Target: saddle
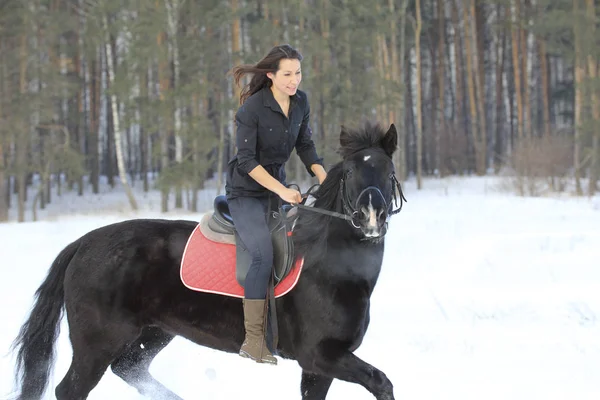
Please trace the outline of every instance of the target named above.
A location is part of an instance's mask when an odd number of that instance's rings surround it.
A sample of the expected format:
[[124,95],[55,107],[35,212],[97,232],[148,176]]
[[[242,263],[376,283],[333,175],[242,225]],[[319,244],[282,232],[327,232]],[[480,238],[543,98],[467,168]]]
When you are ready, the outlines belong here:
[[[208,238],[217,242],[232,244],[236,245],[236,280],[243,287],[252,259],[250,253],[244,245],[235,228],[229,209],[226,197],[219,194],[214,200],[214,209],[212,215],[204,217],[200,224],[200,231]],[[267,222],[271,235],[274,253],[274,281],[275,285],[288,275],[292,268],[295,260],[292,236],[295,208],[290,211],[280,205],[277,210],[270,210],[267,216]]]

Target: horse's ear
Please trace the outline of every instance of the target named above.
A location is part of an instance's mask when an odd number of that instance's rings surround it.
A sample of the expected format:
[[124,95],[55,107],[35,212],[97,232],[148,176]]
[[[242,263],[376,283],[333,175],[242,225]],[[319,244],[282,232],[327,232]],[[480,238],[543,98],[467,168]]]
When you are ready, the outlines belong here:
[[384,150],[387,155],[391,157],[396,150],[398,145],[398,137],[396,128],[394,124],[392,123],[383,138],[381,143]]
[[345,149],[348,145],[350,141],[350,136],[347,127],[343,125],[342,124],[340,128],[341,128],[339,140],[340,146],[342,150]]

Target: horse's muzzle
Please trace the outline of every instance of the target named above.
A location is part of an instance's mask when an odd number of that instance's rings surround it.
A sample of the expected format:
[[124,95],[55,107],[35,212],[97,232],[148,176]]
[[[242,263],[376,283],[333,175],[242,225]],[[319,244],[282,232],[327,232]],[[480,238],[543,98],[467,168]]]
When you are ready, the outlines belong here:
[[383,237],[387,230],[387,212],[384,201],[382,205],[373,193],[368,193],[368,202],[361,206],[359,210],[356,211],[352,222],[354,226],[362,231],[366,239],[374,239]]

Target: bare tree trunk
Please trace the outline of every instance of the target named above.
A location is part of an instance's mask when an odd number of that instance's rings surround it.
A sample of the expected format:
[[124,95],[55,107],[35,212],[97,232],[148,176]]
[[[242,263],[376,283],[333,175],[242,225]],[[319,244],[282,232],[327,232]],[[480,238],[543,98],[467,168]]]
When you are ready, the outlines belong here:
[[[331,145],[327,127],[328,117],[333,114],[329,105],[329,101],[331,94],[331,86],[330,82],[324,81],[323,86],[320,91],[320,122],[320,132],[322,140],[322,152],[324,152],[328,145]],[[324,43],[330,43],[331,37],[331,30],[329,17],[331,4],[326,1],[320,2],[321,11],[319,21],[319,25],[321,33],[321,38]],[[323,74],[331,68],[330,64],[331,58],[329,51],[329,45],[323,50],[323,55],[319,60],[315,60],[318,64],[320,72]]]
[[[19,124],[20,129],[17,133],[16,145],[16,183],[18,190],[18,222],[25,222],[25,208],[27,185],[26,179],[27,175],[26,166],[27,144],[27,125],[26,120],[21,120]],[[21,96],[20,101],[24,102],[25,95],[27,91],[27,79],[28,59],[27,61],[28,51],[27,45],[28,37],[24,32],[20,37],[19,60],[19,87]]]
[[[163,119],[159,117],[159,135],[161,162],[160,170],[162,174],[169,166],[168,139],[168,134],[167,125]],[[165,94],[169,88],[168,63],[159,56],[158,65],[159,95],[161,103],[164,102]],[[168,211],[168,202],[170,189],[166,188],[161,188],[161,211],[164,213]],[[160,32],[157,37],[157,45],[159,49],[164,46],[166,39],[166,32]],[[160,49],[159,54],[161,53]]]
[[[352,89],[353,85],[351,79],[351,74],[347,73],[344,80],[344,90],[341,92],[344,93],[344,105],[342,108],[342,120],[350,119],[350,116],[354,114],[354,105],[353,98],[354,94]],[[342,38],[340,42],[343,48],[341,57],[342,61],[342,65],[350,71],[352,64],[352,55],[353,47],[351,39],[351,33],[350,29],[345,29],[343,32]],[[341,0],[342,10],[349,10],[348,0]]]
[[[522,71],[523,97],[523,110],[524,130],[525,136],[532,137],[531,104],[531,90],[529,82],[529,59],[532,57],[528,39],[530,35],[529,31],[524,26],[520,30],[520,40],[522,48],[521,53],[522,66],[521,71]],[[523,0],[521,11],[522,17],[522,24],[527,27],[529,18],[529,0]]]
[[[0,222],[4,222],[8,221],[9,215],[9,209],[10,189],[8,183],[7,175],[5,172],[7,165],[4,155],[4,144],[1,134],[0,136]],[[0,91],[4,96],[8,95],[6,88],[8,84],[6,79],[5,62],[0,65]],[[4,111],[2,108],[2,102],[0,99],[0,121],[4,120]],[[0,39],[0,54],[4,53],[4,40]],[[0,134],[3,132],[0,128]]]
[[[231,28],[231,41],[232,39],[231,47],[233,64],[237,65],[241,62],[242,52],[242,45],[241,41],[242,37],[241,22],[240,18],[237,14],[240,7],[239,0],[231,0],[232,15],[234,15]],[[235,136],[237,128],[234,126],[231,133],[233,135],[229,143],[229,153],[234,154],[237,150]],[[232,88],[233,90],[233,96],[237,103],[240,101],[241,91],[241,87],[234,84]],[[268,10],[265,4],[265,19],[269,19]]]
[[[504,151],[505,156],[509,157],[511,156],[516,136],[515,131],[515,90],[510,89],[509,81],[509,77],[512,77],[514,81],[514,70],[507,66],[504,79],[506,90],[506,117],[509,122],[509,131],[506,137],[506,145]],[[510,63],[508,53],[506,57],[508,63]],[[512,40],[511,45],[512,47]]]
[[[198,195],[200,186],[199,182],[194,182],[191,186],[192,195],[190,200],[189,198],[189,203],[188,208],[193,212],[198,212]],[[199,143],[200,139],[196,136],[191,139],[191,145],[193,153],[192,158],[194,165],[196,165],[199,163],[200,153],[200,147]],[[196,109],[195,113],[198,113],[198,110]],[[217,196],[219,193],[217,191]],[[194,104],[196,106],[198,105]]]
[[[496,110],[495,143],[495,151],[494,164],[496,172],[498,172],[503,160],[505,145],[503,134],[503,122],[504,118],[502,105],[504,100],[503,85],[505,56],[506,48],[506,30],[503,29],[497,34],[502,36],[497,38],[499,43],[496,50],[496,63],[495,76],[496,80],[495,91]],[[502,5],[497,5],[497,16],[498,20],[501,20],[501,15]]]
[[[397,25],[393,19],[390,22],[389,30],[390,36],[390,48],[389,52],[391,59],[390,71],[391,73],[391,79],[397,86],[399,82],[399,77],[398,68],[399,64],[397,47],[397,32],[396,27]],[[390,104],[388,114],[388,119],[389,123],[397,123],[397,100],[393,99]],[[394,0],[388,0],[388,10],[390,15],[396,15]]]
[[[406,142],[407,129],[406,120],[406,95],[406,88],[400,93],[399,106],[399,119],[400,123],[399,142],[399,147],[396,153],[396,166],[399,179],[403,181],[407,178]],[[402,5],[400,27],[400,55],[399,59],[400,71],[398,81],[399,85],[405,83],[405,72],[407,67],[407,63],[405,58],[406,54],[406,12],[408,5],[408,0],[404,0]]]
[[416,69],[416,106],[417,130],[416,134],[417,138],[417,159],[416,163],[417,175],[417,189],[422,189],[422,144],[423,140],[422,136],[423,132],[422,115],[422,82],[421,59],[421,52],[420,39],[422,24],[420,0],[416,0],[416,6],[415,4],[416,14],[415,37]]
[[460,32],[460,27],[458,5],[456,1],[452,5],[453,39],[453,44],[455,65],[456,85],[455,91],[456,91],[456,113],[455,117],[456,125],[455,131],[466,134],[467,128],[465,125],[464,102],[465,97],[464,92],[463,67],[462,44]]
[[[42,91],[43,83],[44,79],[42,77],[42,64],[44,63],[42,54],[44,53],[41,49],[43,42],[44,44],[42,27],[38,24],[36,24],[36,38],[35,47],[33,50],[34,54],[37,54],[35,69],[35,76],[34,80],[37,81],[37,89],[38,93]],[[40,173],[40,183],[37,196],[39,196],[40,209],[45,209],[46,205],[50,202],[50,198],[45,196],[50,193],[50,174],[51,172],[48,167],[48,173]],[[45,160],[46,156],[45,145],[43,135],[40,135],[39,140],[39,150],[38,155],[39,165],[41,166],[45,165]],[[35,114],[36,112],[36,124],[40,122],[41,107],[36,107]],[[32,207],[35,218],[36,210],[36,204]]]
[[[389,93],[389,86],[393,80],[392,67],[390,57],[390,52],[387,45],[387,40],[385,35],[383,32],[379,32],[373,36],[376,44],[374,48],[378,48],[378,56],[376,57],[376,61],[379,73],[380,87],[380,92],[386,100],[392,98]],[[394,121],[392,115],[394,107],[390,104],[390,100],[378,102],[378,118],[383,121],[388,125]],[[381,14],[381,5],[377,2],[375,6],[377,14]]]
[[474,135],[476,142],[475,148],[478,148],[477,167],[478,175],[485,175],[487,164],[487,133],[485,91],[484,87],[485,83],[484,58],[483,47],[483,33],[479,34],[478,26],[483,24],[479,22],[481,11],[476,12],[476,2],[479,3],[479,8],[482,7],[480,2],[476,0],[472,0],[470,8],[472,17],[471,34],[473,39],[474,71],[476,94],[477,92],[477,107],[479,127],[478,134]]
[[582,85],[585,75],[585,70],[582,52],[582,40],[583,38],[579,24],[580,17],[579,0],[573,0],[574,30],[575,52],[575,102],[574,106],[575,118],[574,159],[574,164],[576,187],[577,195],[583,195],[583,190],[581,184],[581,149],[582,125],[583,89]]
[[[4,222],[8,221],[9,213],[8,213],[7,194],[8,187],[6,178],[5,173],[5,169],[4,150],[1,142],[0,145],[0,222]],[[0,108],[0,120],[3,116],[2,111]]]
[[[0,185],[4,185],[4,195],[0,192],[1,199],[0,200],[0,204],[5,204],[6,212],[6,221],[8,218],[8,211],[11,206],[11,178],[9,174],[6,174],[5,170],[9,165],[9,160],[4,156],[8,154],[5,147],[0,151],[3,161],[0,165],[0,169],[4,177],[3,181]],[[7,61],[9,60],[3,59],[4,62],[0,63],[0,90],[5,98],[11,99],[11,83],[9,80],[9,75]],[[0,53],[4,55],[7,48],[7,40],[0,39]],[[6,144],[10,146],[10,141],[8,137],[6,137]],[[0,119],[4,118],[0,109]]]
[[[218,103],[220,104],[219,119],[221,121],[219,129],[218,155],[217,158],[217,178],[216,195],[223,193],[223,189],[224,185],[223,183],[224,169],[225,146],[226,130],[227,125],[222,122],[226,119],[226,114],[225,109],[223,105],[225,103],[223,97],[225,96],[221,93],[217,95]],[[195,104],[199,103],[196,99]]]
[[438,12],[438,52],[437,73],[439,96],[439,101],[438,108],[439,112],[438,119],[439,117],[438,127],[435,131],[435,158],[434,163],[440,175],[442,169],[441,162],[441,141],[440,139],[442,131],[446,132],[445,121],[445,47],[445,39],[446,35],[445,20],[445,0],[438,0],[437,4]]
[[465,4],[463,7],[463,18],[465,25],[465,47],[466,55],[467,77],[467,84],[469,95],[471,134],[475,156],[475,165],[477,174],[481,174],[480,168],[481,164],[482,150],[479,144],[477,128],[478,115],[477,114],[477,103],[474,83],[476,71],[473,71],[473,52],[471,26],[469,22],[470,18],[469,11],[474,0],[469,0],[469,4]]
[[[417,153],[416,148],[416,120],[414,104],[415,102],[414,98],[415,98],[413,83],[415,79],[415,72],[412,66],[411,58],[406,62],[407,66],[405,69],[404,86],[406,89],[406,100],[405,117],[404,121],[407,138],[407,150],[406,154],[407,158],[407,164],[408,172],[412,172],[416,173],[416,157]],[[410,48],[407,52],[409,57],[412,57]],[[414,23],[414,17],[410,21]]]
[[[139,138],[140,150],[140,172],[143,183],[143,188],[144,192],[149,192],[149,181],[148,176],[149,172],[148,163],[148,133],[145,126],[148,116],[146,108],[140,108],[138,111],[140,118],[139,124],[140,128]],[[147,104],[149,96],[148,90],[149,84],[149,75],[148,66],[144,64],[141,74],[142,75],[141,84],[141,92],[142,104]]]
[[[297,30],[292,30],[293,33],[292,36],[294,42],[302,42],[305,35],[305,21],[306,9],[307,5],[305,1],[300,1],[297,12],[300,16],[299,18]],[[293,165],[294,169],[294,176],[297,181],[301,183],[303,175],[303,166],[300,159],[295,156]],[[317,117],[314,117],[315,113],[311,119],[311,124],[315,125]],[[319,154],[323,154],[323,152],[319,151]],[[323,142],[320,139],[319,142]],[[287,34],[287,28],[286,31]]]
[[[385,79],[385,70],[383,58],[384,58],[383,53],[383,46],[385,46],[385,40],[382,34],[375,34],[373,40],[373,49],[377,49],[377,55],[374,60],[377,67],[379,84],[378,91],[382,94],[384,98],[387,98],[386,91],[386,87],[387,83]],[[384,106],[383,102],[378,102],[376,108],[377,118],[382,121],[385,113]]]
[[[600,102],[598,84],[597,80],[598,76],[598,62],[596,57],[592,52],[596,49],[588,48],[588,53],[587,57],[588,65],[588,75],[592,83],[591,92],[591,111],[593,119],[592,146],[590,165],[590,171],[588,191],[588,196],[593,196],[598,190],[597,184],[600,165],[599,166],[598,158],[600,134]],[[596,17],[594,0],[586,0],[586,17],[588,18],[587,31],[589,36],[588,43],[594,43],[596,30]]]
[[[173,79],[174,89],[179,89],[180,73],[179,50],[177,40],[178,32],[177,32],[179,8],[179,0],[165,0],[165,4],[167,9],[167,14],[169,34],[169,45],[173,60],[173,71],[174,75]],[[175,162],[180,165],[183,160],[183,142],[181,136],[181,128],[182,124],[181,117],[181,107],[178,95],[175,100],[174,125],[175,151]],[[175,189],[175,208],[183,208],[182,188],[179,184]]]
[[538,46],[538,50],[540,62],[542,87],[542,108],[544,128],[544,136],[549,137],[550,135],[550,117],[549,94],[549,70],[548,72],[549,66],[547,57],[546,46],[544,39],[538,39],[537,42]]
[[[137,210],[138,206],[130,186],[128,182],[127,175],[124,163],[121,135],[117,98],[115,93],[113,92],[110,97],[112,115],[113,115],[115,146],[119,176],[122,184],[131,206],[133,210]],[[114,84],[115,74],[115,68],[113,64],[113,56],[109,30],[108,29],[108,23],[106,15],[104,15],[103,20],[105,35],[105,47],[109,77],[109,82],[111,89]]]
[[[105,160],[105,172],[107,176],[107,182],[113,190],[115,186],[115,182],[114,178],[115,174],[115,160],[114,129],[113,112],[105,112],[106,120],[106,150],[104,156]],[[104,45],[102,51],[106,63],[103,67],[104,77],[106,82],[110,82],[110,79],[108,71],[108,60],[105,53]],[[107,94],[103,98],[107,110],[109,110],[111,106],[110,99]]]
[[[515,6],[515,12],[512,11],[512,3],[508,8],[511,24],[512,49],[515,89],[515,94],[517,105],[517,119],[518,121],[517,134],[520,139],[525,136],[524,128],[523,99],[522,95],[523,95],[521,79],[522,79],[521,70],[521,63],[519,58],[519,54],[521,49],[520,42],[520,20],[521,16],[520,9],[520,0],[514,0]],[[521,56],[525,57],[526,55],[522,54]]]
[[[239,9],[239,0],[231,0],[231,6],[232,14],[234,17],[232,21],[231,32],[231,36],[232,44],[231,42],[232,57],[234,65],[240,64],[241,58],[241,22],[239,16],[237,16]],[[240,87],[236,85],[233,86],[234,92],[234,97],[239,100],[241,91]],[[269,18],[266,15],[265,18]]]
[[90,69],[90,86],[89,90],[90,96],[90,145],[89,149],[90,171],[90,178],[92,186],[92,190],[94,194],[99,194],[99,177],[100,173],[99,168],[99,124],[101,113],[101,86],[102,66],[100,54],[96,50],[96,58],[89,61]]
[[[192,196],[189,207],[192,212],[198,212],[198,193],[200,185],[199,178],[191,185],[192,192]],[[200,140],[198,136],[194,136],[191,141],[192,151],[192,159],[194,165],[198,165],[200,156],[200,147],[199,142]],[[200,113],[199,104],[198,94],[194,93],[191,100],[191,119],[197,120]],[[217,194],[219,194],[219,188],[221,187],[217,186]],[[205,75],[209,75],[206,72]],[[196,171],[200,171],[197,168]]]
[[[75,37],[74,41],[75,45],[75,57],[74,55],[75,73],[76,79],[81,80],[82,84],[77,90],[75,101],[77,111],[74,122],[75,127],[74,131],[75,141],[78,147],[77,150],[86,157],[87,155],[85,149],[84,129],[85,125],[84,114],[85,103],[84,101],[86,82],[86,78],[85,73],[82,72],[83,47],[82,28],[82,18],[74,13],[73,14],[77,20],[77,27],[74,33]],[[78,178],[78,195],[83,197],[84,187],[84,175],[82,172]]]

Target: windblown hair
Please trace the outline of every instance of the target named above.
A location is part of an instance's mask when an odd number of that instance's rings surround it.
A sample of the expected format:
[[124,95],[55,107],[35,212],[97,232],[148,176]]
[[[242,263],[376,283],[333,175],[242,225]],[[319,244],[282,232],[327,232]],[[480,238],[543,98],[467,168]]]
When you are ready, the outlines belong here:
[[245,75],[249,74],[253,75],[249,83],[243,87],[240,96],[240,105],[244,103],[248,98],[265,87],[270,87],[272,83],[266,74],[270,72],[275,73],[279,68],[280,59],[295,59],[302,61],[303,58],[299,51],[287,44],[284,44],[273,47],[264,58],[255,64],[244,64],[234,67],[232,70],[233,77],[236,85],[240,86],[240,82]]

